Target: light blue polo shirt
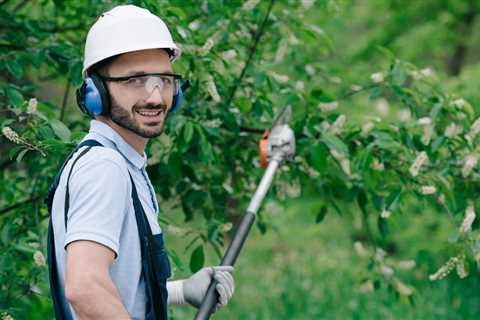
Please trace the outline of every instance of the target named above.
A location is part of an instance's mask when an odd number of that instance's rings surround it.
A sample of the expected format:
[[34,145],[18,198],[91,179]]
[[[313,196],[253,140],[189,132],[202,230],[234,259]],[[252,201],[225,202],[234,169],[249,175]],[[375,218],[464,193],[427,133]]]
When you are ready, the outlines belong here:
[[64,287],[66,252],[64,248],[71,242],[79,240],[90,240],[108,247],[116,253],[116,258],[110,269],[110,275],[118,290],[124,305],[131,316],[135,319],[144,319],[146,303],[145,286],[141,270],[141,255],[139,238],[131,194],[132,187],[128,172],[132,175],[142,205],[149,221],[153,234],[162,233],[157,220],[158,206],[153,187],[146,172],[146,154],[140,155],[115,131],[103,122],[92,120],[90,130],[84,139],[95,139],[105,147],[94,147],[77,161],[73,169],[69,183],[70,202],[68,216],[67,232],[65,234],[64,219],[64,208],[67,177],[73,161],[85,147],[76,152],[63,171],[53,202],[52,217],[55,237],[56,257],[61,285]]

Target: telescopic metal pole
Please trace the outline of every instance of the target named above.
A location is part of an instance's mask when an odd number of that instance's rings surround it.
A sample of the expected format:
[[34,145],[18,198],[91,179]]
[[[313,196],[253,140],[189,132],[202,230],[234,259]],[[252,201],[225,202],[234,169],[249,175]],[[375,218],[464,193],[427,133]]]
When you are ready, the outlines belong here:
[[[294,152],[295,146],[293,131],[286,125],[278,125],[272,129],[269,138],[268,145],[269,163],[265,173],[251,200],[249,205],[246,211],[221,262],[221,266],[233,266],[239,254],[255,220],[259,208],[265,196],[268,191],[276,171],[280,164],[291,158]],[[215,288],[216,282],[212,281],[202,302],[202,304],[193,320],[208,320],[218,299],[218,295]]]

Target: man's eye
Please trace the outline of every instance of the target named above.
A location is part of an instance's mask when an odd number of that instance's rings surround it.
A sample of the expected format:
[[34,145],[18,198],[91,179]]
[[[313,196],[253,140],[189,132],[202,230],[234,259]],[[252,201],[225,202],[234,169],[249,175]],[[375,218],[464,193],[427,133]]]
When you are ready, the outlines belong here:
[[130,86],[140,86],[145,84],[146,80],[144,77],[136,77],[132,78],[128,78],[130,79],[126,80],[126,84]]
[[171,85],[173,81],[172,81],[171,77],[165,77],[161,80],[163,80],[164,85],[169,86]]

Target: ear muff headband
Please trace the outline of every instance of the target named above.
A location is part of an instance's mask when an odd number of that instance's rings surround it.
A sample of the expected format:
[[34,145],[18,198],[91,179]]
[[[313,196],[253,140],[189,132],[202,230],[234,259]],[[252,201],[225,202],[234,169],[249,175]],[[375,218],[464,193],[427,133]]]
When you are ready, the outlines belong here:
[[[102,79],[98,75],[92,74],[91,76],[86,78],[82,84],[82,86],[76,90],[77,103],[82,112],[93,118],[98,115],[108,115],[110,110],[110,98],[109,93]],[[184,99],[184,91],[191,86],[188,80],[181,85],[177,94],[173,98],[172,103],[172,107],[169,112],[174,112],[179,109]]]
[[110,108],[110,103],[109,94],[102,80],[98,75],[93,74],[86,78],[79,89],[77,89],[77,103],[81,110],[83,112],[92,118],[98,115],[108,115]]
[[172,107],[169,112],[174,112],[178,110],[184,99],[184,91],[188,89],[190,86],[190,82],[187,80],[181,85],[177,94],[173,97],[172,106]]

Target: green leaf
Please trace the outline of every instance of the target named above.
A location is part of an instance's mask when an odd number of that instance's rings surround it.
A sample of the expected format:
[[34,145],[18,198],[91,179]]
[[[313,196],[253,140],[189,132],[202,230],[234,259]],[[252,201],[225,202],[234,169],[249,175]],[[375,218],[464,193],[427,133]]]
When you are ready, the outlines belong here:
[[344,142],[334,135],[327,132],[323,132],[321,137],[321,141],[325,143],[328,147],[329,149],[333,149],[340,153],[344,155],[348,155],[348,149]]
[[21,92],[13,86],[9,85],[6,90],[7,90],[7,94],[9,99],[9,103],[13,106],[18,108],[19,107],[21,106],[24,101],[24,98]]
[[57,137],[58,137],[64,142],[68,142],[70,138],[71,132],[61,121],[54,119],[50,121],[50,125],[52,128]]
[[184,127],[183,130],[183,137],[186,143],[190,143],[193,137],[194,131],[194,126],[191,122],[187,122]]
[[326,103],[336,101],[336,97],[332,93],[328,92],[322,88],[316,88],[311,91],[310,96],[319,102],[324,102]]
[[324,172],[327,168],[327,150],[325,150],[325,147],[320,144],[316,144],[313,148],[311,152],[310,159],[310,161],[312,165],[316,170],[320,172]]
[[324,219],[328,211],[326,206],[322,206],[317,214],[315,219],[315,223],[321,223]]
[[190,259],[190,264],[189,264],[191,272],[194,273],[201,269],[203,267],[205,258],[204,255],[204,250],[203,245],[199,245],[192,253]]
[[22,78],[23,74],[23,68],[21,64],[16,60],[9,60],[11,61],[6,61],[6,67],[9,72],[18,80],[19,80]]
[[24,150],[20,151],[16,158],[16,162],[19,163],[20,163],[27,152],[31,150],[27,149],[22,149]]
[[388,233],[388,225],[386,219],[385,219],[380,216],[378,216],[378,221],[377,219],[378,225],[378,229],[382,237],[386,237]]

